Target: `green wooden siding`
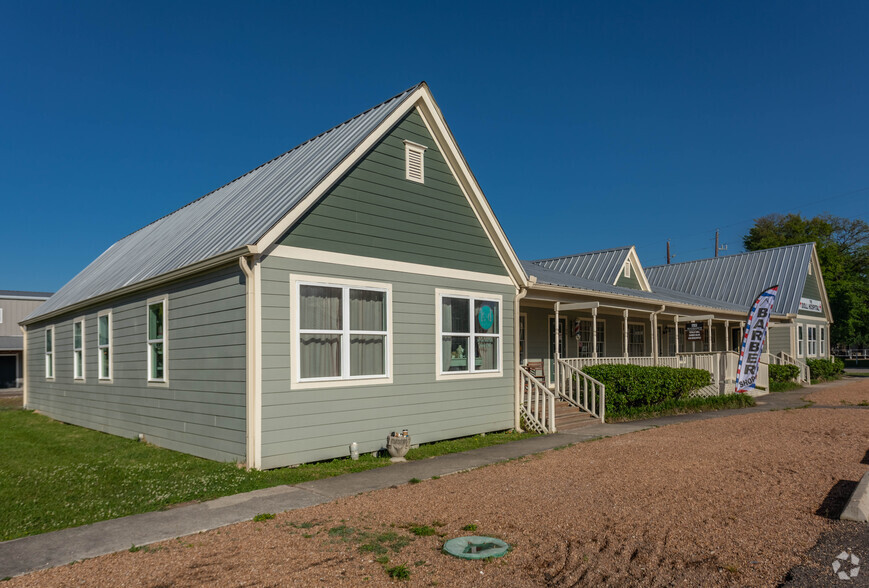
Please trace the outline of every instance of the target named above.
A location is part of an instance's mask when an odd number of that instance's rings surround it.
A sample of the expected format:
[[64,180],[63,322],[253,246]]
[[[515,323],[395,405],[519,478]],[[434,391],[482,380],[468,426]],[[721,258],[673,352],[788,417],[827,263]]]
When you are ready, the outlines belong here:
[[[28,407],[61,421],[129,438],[143,433],[148,441],[159,446],[219,461],[244,460],[246,451],[245,387],[245,285],[239,268],[235,265],[158,289],[154,289],[28,327]],[[146,377],[146,299],[168,294],[167,362],[169,385],[147,385]],[[99,383],[98,378],[97,318],[99,311],[112,309],[113,383]],[[73,381],[72,322],[81,316],[85,317],[86,382]],[[54,382],[44,379],[44,327],[55,324],[55,354],[56,376]]]
[[[807,275],[805,285],[803,290],[802,297],[815,300],[819,300],[823,303],[820,286],[817,277],[813,274],[811,275]],[[823,308],[824,312],[818,313],[804,310],[800,310],[798,314],[803,316],[818,317],[826,317],[827,308]]]
[[791,349],[791,328],[783,326],[778,326],[768,329],[767,344],[768,342],[768,352],[773,355],[777,355],[783,351],[794,356],[796,351]]
[[[382,449],[388,433],[407,428],[416,444],[490,431],[509,429],[513,426],[513,300],[516,290],[511,286],[272,257],[265,257],[262,270],[263,468],[270,468],[349,455],[349,443],[357,442],[364,453]],[[344,278],[391,284],[393,321],[393,383],[384,385],[336,386],[327,388],[294,390],[291,384],[290,334],[290,273],[323,276],[323,280]],[[502,312],[503,375],[450,381],[436,380],[436,288],[503,295]]]
[[[507,276],[506,270],[418,113],[414,109],[295,227],[279,242],[285,245]],[[405,179],[405,150],[403,139],[427,146],[425,153],[425,183],[419,183]]]
[[632,264],[630,277],[625,277],[623,267],[620,273],[615,285],[621,287],[642,290],[642,287],[637,274],[636,268]]

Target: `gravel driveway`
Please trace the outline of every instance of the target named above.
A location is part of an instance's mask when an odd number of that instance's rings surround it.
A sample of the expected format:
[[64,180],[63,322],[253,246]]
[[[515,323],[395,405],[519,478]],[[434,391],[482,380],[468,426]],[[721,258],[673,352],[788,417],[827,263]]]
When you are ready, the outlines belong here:
[[[250,522],[158,544],[133,552],[123,552],[12,579],[3,588],[26,586],[266,586],[289,585],[356,586],[404,585],[411,586],[776,586],[792,568],[810,561],[807,554],[834,522],[818,513],[829,492],[861,477],[868,465],[861,463],[869,447],[869,408],[812,408],[735,416],[681,424],[587,443],[465,473],[384,490],[284,514],[262,522]],[[514,550],[502,559],[473,562],[452,558],[439,552],[445,539],[470,534],[498,536],[512,545]],[[390,580],[385,569],[404,564],[411,575],[409,581]],[[869,378],[853,383],[859,394],[869,393]],[[390,558],[386,564],[376,562],[378,556]],[[838,582],[830,570],[829,584]],[[461,530],[475,524],[476,531]]]

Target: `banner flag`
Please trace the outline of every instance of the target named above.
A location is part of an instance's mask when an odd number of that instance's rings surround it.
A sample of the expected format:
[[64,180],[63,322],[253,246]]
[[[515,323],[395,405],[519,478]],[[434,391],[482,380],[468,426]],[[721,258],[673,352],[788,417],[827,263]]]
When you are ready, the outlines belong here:
[[767,289],[758,296],[753,305],[749,314],[743,338],[739,359],[736,377],[736,393],[745,393],[755,388],[762,350],[775,298],[779,285]]

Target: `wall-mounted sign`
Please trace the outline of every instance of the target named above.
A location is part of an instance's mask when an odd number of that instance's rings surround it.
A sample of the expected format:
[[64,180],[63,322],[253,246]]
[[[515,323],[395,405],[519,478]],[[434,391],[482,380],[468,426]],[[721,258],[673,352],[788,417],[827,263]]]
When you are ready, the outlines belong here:
[[800,310],[805,311],[820,313],[822,313],[822,305],[821,301],[807,298],[800,298]]
[[696,322],[690,322],[686,324],[686,337],[687,341],[702,341],[702,335],[703,327],[702,323]]

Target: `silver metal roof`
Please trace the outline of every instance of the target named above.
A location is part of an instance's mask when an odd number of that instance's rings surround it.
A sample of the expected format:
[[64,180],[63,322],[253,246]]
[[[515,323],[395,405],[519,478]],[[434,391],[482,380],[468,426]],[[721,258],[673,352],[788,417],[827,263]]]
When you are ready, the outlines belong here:
[[665,288],[725,303],[742,305],[749,307],[763,290],[774,285],[780,286],[774,306],[774,314],[783,314],[797,313],[815,243],[806,243],[727,256],[644,268],[654,290]]
[[632,297],[646,299],[651,303],[689,305],[729,311],[748,312],[749,306],[721,302],[665,288],[653,288],[653,292],[615,286],[608,283],[591,280],[560,271],[548,269],[531,261],[521,261],[527,275],[537,277],[537,283]]
[[621,247],[584,253],[568,256],[544,259],[533,261],[536,265],[589,280],[611,284],[615,283],[627,257],[632,247]]
[[114,244],[24,320],[30,320],[87,300],[255,243],[274,225],[288,213],[361,142],[416,89],[417,85],[294,148],[220,188],[157,220]]

